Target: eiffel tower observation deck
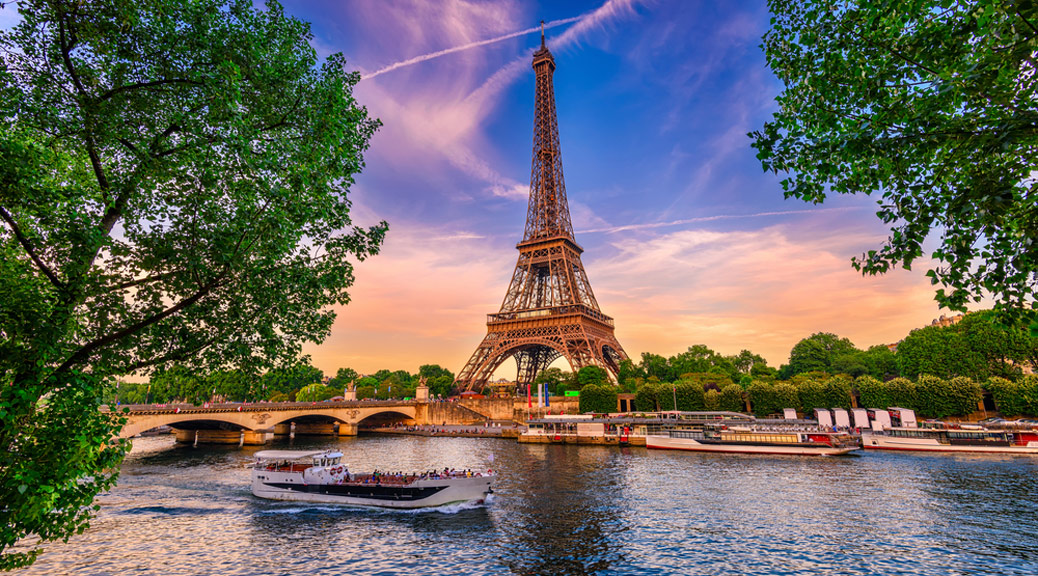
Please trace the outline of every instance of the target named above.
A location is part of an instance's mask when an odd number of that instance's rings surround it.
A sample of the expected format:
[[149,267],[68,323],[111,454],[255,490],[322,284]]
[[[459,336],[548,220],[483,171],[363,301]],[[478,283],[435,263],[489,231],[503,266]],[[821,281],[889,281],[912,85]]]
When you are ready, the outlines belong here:
[[583,250],[575,239],[566,196],[553,87],[554,58],[546,46],[542,30],[541,47],[534,53],[532,64],[536,77],[534,132],[529,204],[523,240],[517,244],[520,256],[499,312],[487,315],[487,334],[458,376],[455,387],[464,390],[482,388],[500,365],[512,357],[517,363],[519,385],[531,384],[539,372],[560,357],[565,357],[573,371],[592,365],[604,368],[615,378],[621,361],[628,357],[614,335],[614,320],[600,310],[580,258]]

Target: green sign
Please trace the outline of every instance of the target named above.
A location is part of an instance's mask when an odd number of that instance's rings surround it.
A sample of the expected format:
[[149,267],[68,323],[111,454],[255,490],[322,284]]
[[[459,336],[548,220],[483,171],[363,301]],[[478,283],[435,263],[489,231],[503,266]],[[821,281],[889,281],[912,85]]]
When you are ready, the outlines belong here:
[[564,397],[578,397],[580,393],[579,391],[565,391],[564,393]]

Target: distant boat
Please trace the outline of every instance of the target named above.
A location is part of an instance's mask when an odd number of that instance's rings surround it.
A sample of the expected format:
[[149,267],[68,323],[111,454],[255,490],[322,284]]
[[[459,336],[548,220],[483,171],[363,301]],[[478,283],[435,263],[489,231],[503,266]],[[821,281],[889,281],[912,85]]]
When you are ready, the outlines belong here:
[[495,476],[492,472],[463,472],[447,470],[405,475],[384,473],[352,474],[342,462],[342,454],[338,452],[279,450],[265,450],[255,453],[256,461],[252,470],[252,494],[258,497],[277,500],[392,508],[412,508],[433,507],[461,503],[483,503],[492,490],[491,483]]
[[1038,430],[1033,429],[1015,430],[997,430],[975,425],[964,425],[956,428],[941,423],[927,427],[886,427],[881,430],[862,430],[862,440],[865,450],[893,450],[910,451],[1038,454]]
[[722,426],[706,426],[700,429],[672,429],[663,434],[645,436],[648,449],[661,449],[724,453],[795,455],[842,455],[862,448],[859,440],[848,433],[817,430],[750,427],[742,426],[732,427]]

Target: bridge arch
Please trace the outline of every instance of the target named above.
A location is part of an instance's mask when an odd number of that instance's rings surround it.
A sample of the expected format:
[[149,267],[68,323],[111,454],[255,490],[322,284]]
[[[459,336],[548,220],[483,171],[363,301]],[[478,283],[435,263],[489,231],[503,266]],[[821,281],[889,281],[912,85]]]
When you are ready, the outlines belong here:
[[302,405],[255,404],[246,406],[210,408],[170,408],[142,407],[136,411],[131,410],[127,415],[127,420],[119,434],[119,438],[128,438],[155,428],[189,422],[207,422],[249,432],[273,432],[275,426],[293,422],[317,422],[347,424],[354,430],[359,422],[382,413],[396,414],[390,418],[415,420],[417,413],[416,402],[385,403],[359,402]]

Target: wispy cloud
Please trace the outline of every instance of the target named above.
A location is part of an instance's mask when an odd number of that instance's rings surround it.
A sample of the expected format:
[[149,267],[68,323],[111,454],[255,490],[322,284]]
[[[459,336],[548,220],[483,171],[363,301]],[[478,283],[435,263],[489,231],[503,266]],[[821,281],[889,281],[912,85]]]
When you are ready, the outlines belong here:
[[[431,165],[431,157],[482,184],[482,193],[488,196],[522,202],[528,195],[528,182],[504,173],[488,160],[494,150],[488,149],[483,129],[486,120],[500,104],[502,92],[529,70],[530,54],[525,53],[502,65],[488,76],[474,73],[486,63],[479,56],[479,48],[539,31],[540,26],[497,35],[488,39],[462,42],[457,45],[396,62],[365,76],[367,81],[358,86],[358,92],[377,115],[394,119],[394,125],[386,125],[375,141],[376,153],[382,145],[394,162],[410,162]],[[632,13],[641,0],[609,0],[595,10],[579,16],[558,19],[545,24],[545,28],[572,25],[557,38],[549,40],[549,47],[555,49],[573,44],[590,32],[605,26],[612,20]],[[413,90],[410,83],[403,89],[393,83],[384,73],[406,67],[414,67],[438,58],[463,51],[470,52],[469,60],[458,63],[449,76],[423,78],[422,90]],[[473,30],[465,30],[462,21],[451,24],[457,38],[470,38]],[[467,201],[473,198],[472,189],[457,189],[452,200]],[[481,30],[487,25],[481,20],[473,20],[472,29]],[[478,78],[486,78],[473,88]]]
[[838,208],[826,208],[761,212],[750,214],[730,214],[706,216],[661,222],[655,222],[578,230],[577,233],[615,233],[628,231],[654,229],[725,220],[757,218],[811,214],[832,213],[854,211],[860,209],[855,207],[842,207]]
[[[488,39],[449,48],[418,56],[391,64],[367,75],[362,79],[371,79],[388,72],[404,67],[435,59],[446,55],[496,43],[543,30],[538,26]],[[545,23],[542,29],[549,29],[579,21],[584,17],[578,16]]]

